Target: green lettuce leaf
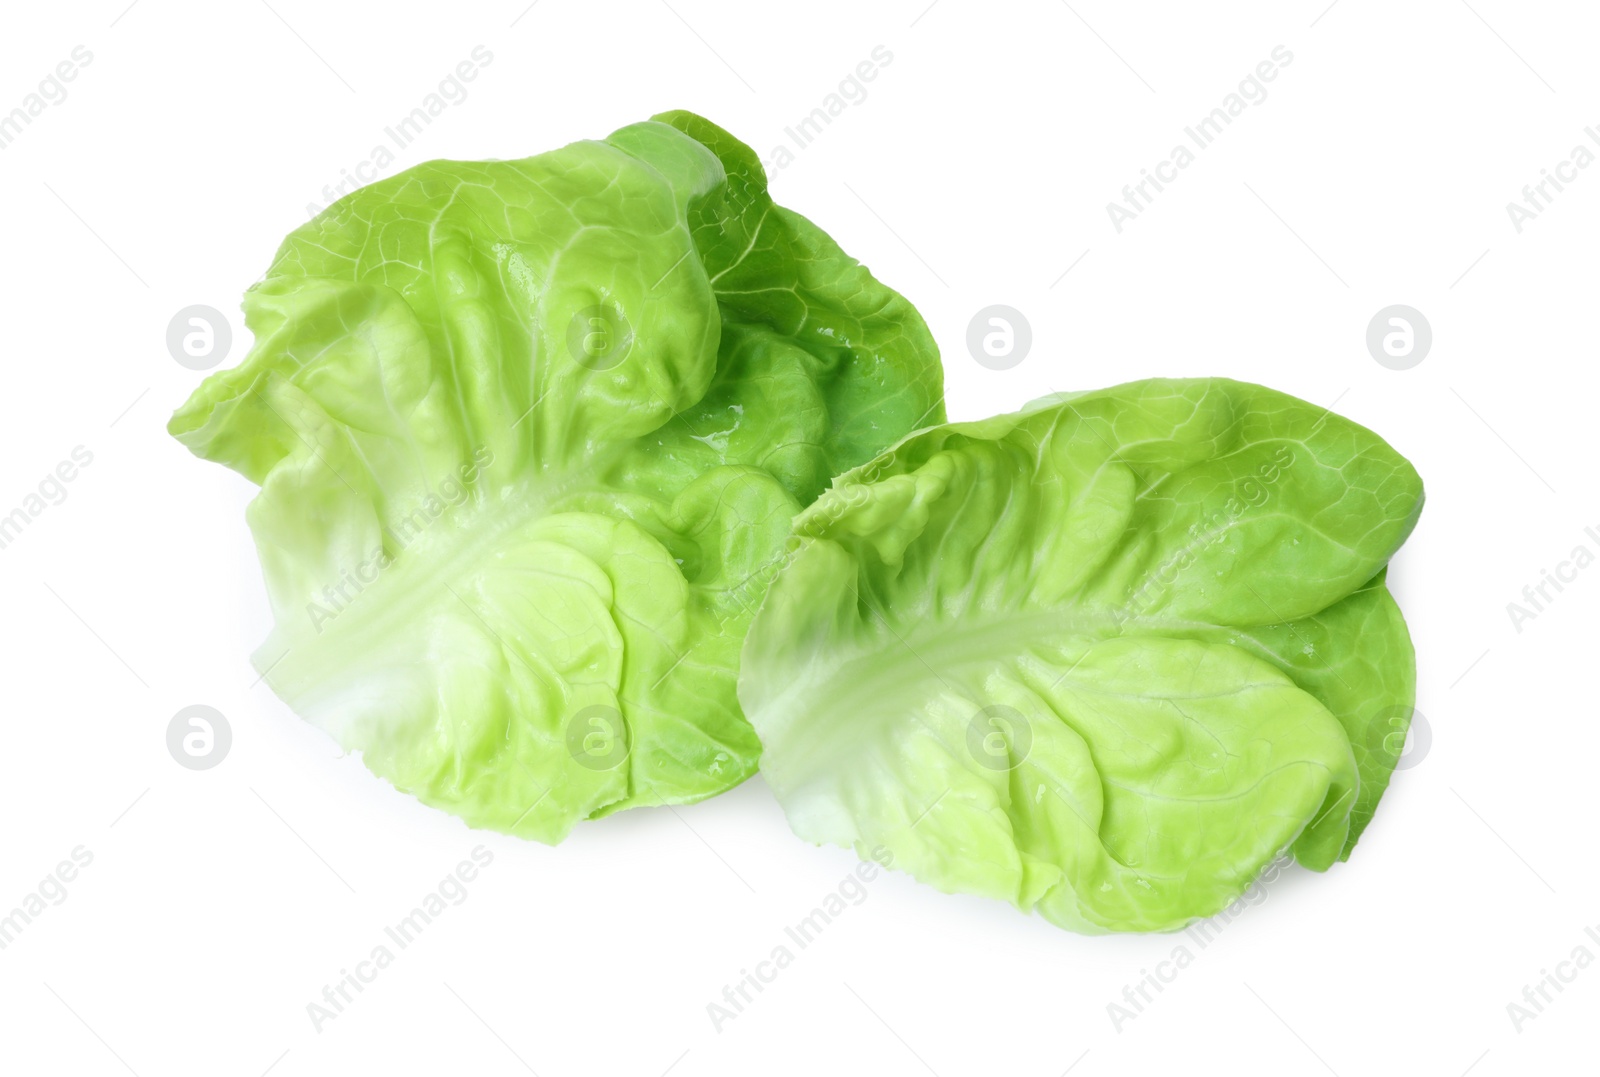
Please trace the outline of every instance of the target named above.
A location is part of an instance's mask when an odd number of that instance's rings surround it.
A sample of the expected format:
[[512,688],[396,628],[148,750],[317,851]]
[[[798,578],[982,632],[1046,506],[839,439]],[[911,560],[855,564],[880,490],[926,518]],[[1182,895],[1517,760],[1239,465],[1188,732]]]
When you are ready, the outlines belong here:
[[554,843],[578,821],[633,806],[694,801],[733,786],[755,770],[760,747],[734,695],[739,645],[795,512],[818,496],[832,475],[860,464],[912,429],[944,420],[938,353],[919,315],[805,219],[772,203],[756,155],[711,123],[681,111],[522,161],[427,163],[353,193],[290,235],[243,305],[256,345],[239,367],[211,376],[172,418],[169,430],[197,455],[231,467],[262,487],[248,510],[277,626],[254,659],[275,693],[396,786],[478,825]]
[[1423,486],[1409,463],[1373,433],[1325,410],[1259,386],[1207,379],[1149,381],[1039,401],[1017,414],[923,430],[845,476],[795,520],[795,538],[745,641],[738,694],[765,747],[762,769],[797,834],[812,841],[891,851],[896,866],[946,891],[993,895],[1079,932],[1169,930],[1224,908],[1283,850],[1317,871],[1348,855],[1387,783],[1414,692],[1414,652],[1382,572],[1420,515]]

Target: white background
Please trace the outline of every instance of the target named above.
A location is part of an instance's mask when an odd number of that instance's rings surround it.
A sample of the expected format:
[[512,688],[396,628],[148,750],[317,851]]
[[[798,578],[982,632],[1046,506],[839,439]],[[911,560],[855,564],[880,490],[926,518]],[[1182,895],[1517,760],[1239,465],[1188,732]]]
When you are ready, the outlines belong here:
[[[0,956],[0,1071],[135,1074],[815,1074],[1471,1073],[1592,1072],[1598,964],[1517,1031],[1506,1007],[1600,926],[1594,787],[1599,736],[1593,687],[1600,568],[1587,569],[1519,633],[1505,608],[1600,526],[1594,483],[1598,167],[1587,170],[1518,234],[1504,208],[1600,125],[1599,17],[1587,6],[1479,1],[1119,5],[1108,0],[763,4],[685,0],[326,4],[306,0],[114,1],[10,8],[0,40],[0,113],[15,106],[79,44],[94,55],[68,90],[0,153],[4,343],[0,515],[81,444],[94,461],[0,558],[5,674],[0,912],[19,901],[80,844],[94,861]],[[173,362],[163,338],[175,311],[201,302],[234,317],[233,364],[248,348],[237,300],[313,202],[480,43],[495,60],[399,161],[526,156],[679,106],[705,113],[766,156],[878,44],[894,55],[868,92],[772,181],[776,197],[818,223],[923,311],[943,349],[953,419],[1011,410],[1036,395],[1159,375],[1223,375],[1266,382],[1372,426],[1412,459],[1428,483],[1428,509],[1389,577],[1418,642],[1419,708],[1429,724],[1351,861],[1317,877],[1296,869],[1203,951],[1184,936],[1080,938],[995,904],[884,875],[740,1016],[716,1030],[705,1008],[845,878],[854,858],[794,840],[760,779],[695,808],[634,812],[580,828],[557,849],[482,834],[394,792],[276,701],[247,663],[269,620],[243,513],[250,484],[181,450],[162,426],[202,376]],[[320,1033],[305,1009],[480,842],[495,860],[454,907]],[[1105,209],[1280,44],[1295,58],[1254,105],[1119,235]],[[1033,350],[1014,370],[986,370],[966,353],[967,321],[991,302],[1013,305],[1032,322]],[[167,721],[191,702],[222,709],[235,737],[222,766],[191,773],[167,755]],[[1384,369],[1365,348],[1367,321],[1393,302],[1416,306],[1433,324],[1433,349],[1414,370]],[[1136,1019],[1115,1026],[1106,1005],[1186,942],[1196,957]]]

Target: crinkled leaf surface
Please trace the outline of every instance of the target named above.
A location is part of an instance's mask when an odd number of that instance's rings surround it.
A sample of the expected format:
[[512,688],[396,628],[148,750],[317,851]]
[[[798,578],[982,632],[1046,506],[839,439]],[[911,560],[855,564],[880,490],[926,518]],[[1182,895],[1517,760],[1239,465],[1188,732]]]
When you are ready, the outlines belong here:
[[912,429],[944,419],[938,354],[918,314],[806,220],[771,203],[756,155],[718,128],[689,113],[675,113],[519,162],[430,162],[351,194],[290,235],[244,307],[257,343],[241,366],[209,378],[171,420],[170,431],[198,455],[234,468],[262,487],[248,510],[277,624],[255,659],[274,692],[396,785],[477,825],[556,842],[579,820],[631,806],[699,800],[753,773],[760,747],[734,696],[738,646],[795,514],[838,472],[857,466]]
[[1039,401],[1018,414],[921,431],[836,483],[796,520],[793,546],[746,638],[739,696],[765,747],[762,770],[799,835],[813,841],[891,850],[896,866],[942,889],[1000,897],[1080,932],[1171,929],[1224,908],[1284,849],[1319,871],[1348,853],[1386,786],[1414,693],[1413,649],[1382,572],[1421,512],[1422,484],[1409,463],[1372,432],[1312,405],[1259,386],[1213,379],[1149,381]]

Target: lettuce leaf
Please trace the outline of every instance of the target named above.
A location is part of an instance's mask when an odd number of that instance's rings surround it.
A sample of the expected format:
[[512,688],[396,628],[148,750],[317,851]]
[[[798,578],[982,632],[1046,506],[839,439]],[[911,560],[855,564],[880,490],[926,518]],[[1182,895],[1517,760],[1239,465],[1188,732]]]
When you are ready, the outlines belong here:
[[756,155],[710,122],[681,111],[522,161],[427,163],[353,193],[290,235],[243,305],[256,345],[239,367],[211,376],[172,418],[169,431],[197,455],[233,468],[262,487],[248,510],[277,626],[254,659],[277,695],[396,786],[477,825],[555,843],[580,820],[639,805],[691,802],[727,789],[754,772],[760,747],[734,696],[738,647],[795,512],[818,496],[832,475],[860,464],[909,431],[944,419],[938,353],[919,315],[805,219],[772,203]]
[[1219,911],[1285,849],[1316,871],[1349,854],[1394,769],[1394,715],[1410,716],[1415,662],[1404,622],[1384,583],[1384,567],[1415,525],[1424,497],[1413,467],[1371,431],[1271,389],[1219,379],[1147,381],[1039,401],[1016,414],[923,430],[846,476],[796,519],[794,540],[745,641],[738,694],[765,747],[761,770],[801,838],[891,853],[897,867],[946,891],[996,896],[1082,932],[1170,930]]

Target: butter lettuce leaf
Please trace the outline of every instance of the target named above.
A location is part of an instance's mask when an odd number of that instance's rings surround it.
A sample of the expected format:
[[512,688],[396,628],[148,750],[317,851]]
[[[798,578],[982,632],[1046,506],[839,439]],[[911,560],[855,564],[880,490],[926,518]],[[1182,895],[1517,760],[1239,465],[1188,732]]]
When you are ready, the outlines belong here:
[[1041,400],[1016,414],[922,430],[839,480],[796,519],[790,548],[745,641],[739,696],[765,747],[761,770],[801,838],[893,854],[895,866],[943,890],[994,896],[1082,932],[1171,930],[1224,908],[1282,851],[1317,871],[1348,855],[1386,786],[1414,693],[1414,657],[1402,618],[1384,583],[1385,566],[1413,528],[1424,502],[1421,482],[1411,465],[1374,433],[1318,407],[1265,388],[1221,379],[1148,381]]
[[911,430],[944,420],[939,355],[920,316],[807,220],[771,202],[756,155],[712,123],[681,111],[521,161],[426,163],[353,193],[289,235],[243,307],[256,344],[241,365],[208,378],[170,420],[170,432],[197,455],[233,468],[262,488],[247,510],[277,626],[254,658],[275,693],[394,785],[475,825],[555,843],[578,821],[630,807],[701,800],[752,774],[761,748],[734,695],[738,649],[794,515],[838,472],[856,467]]

